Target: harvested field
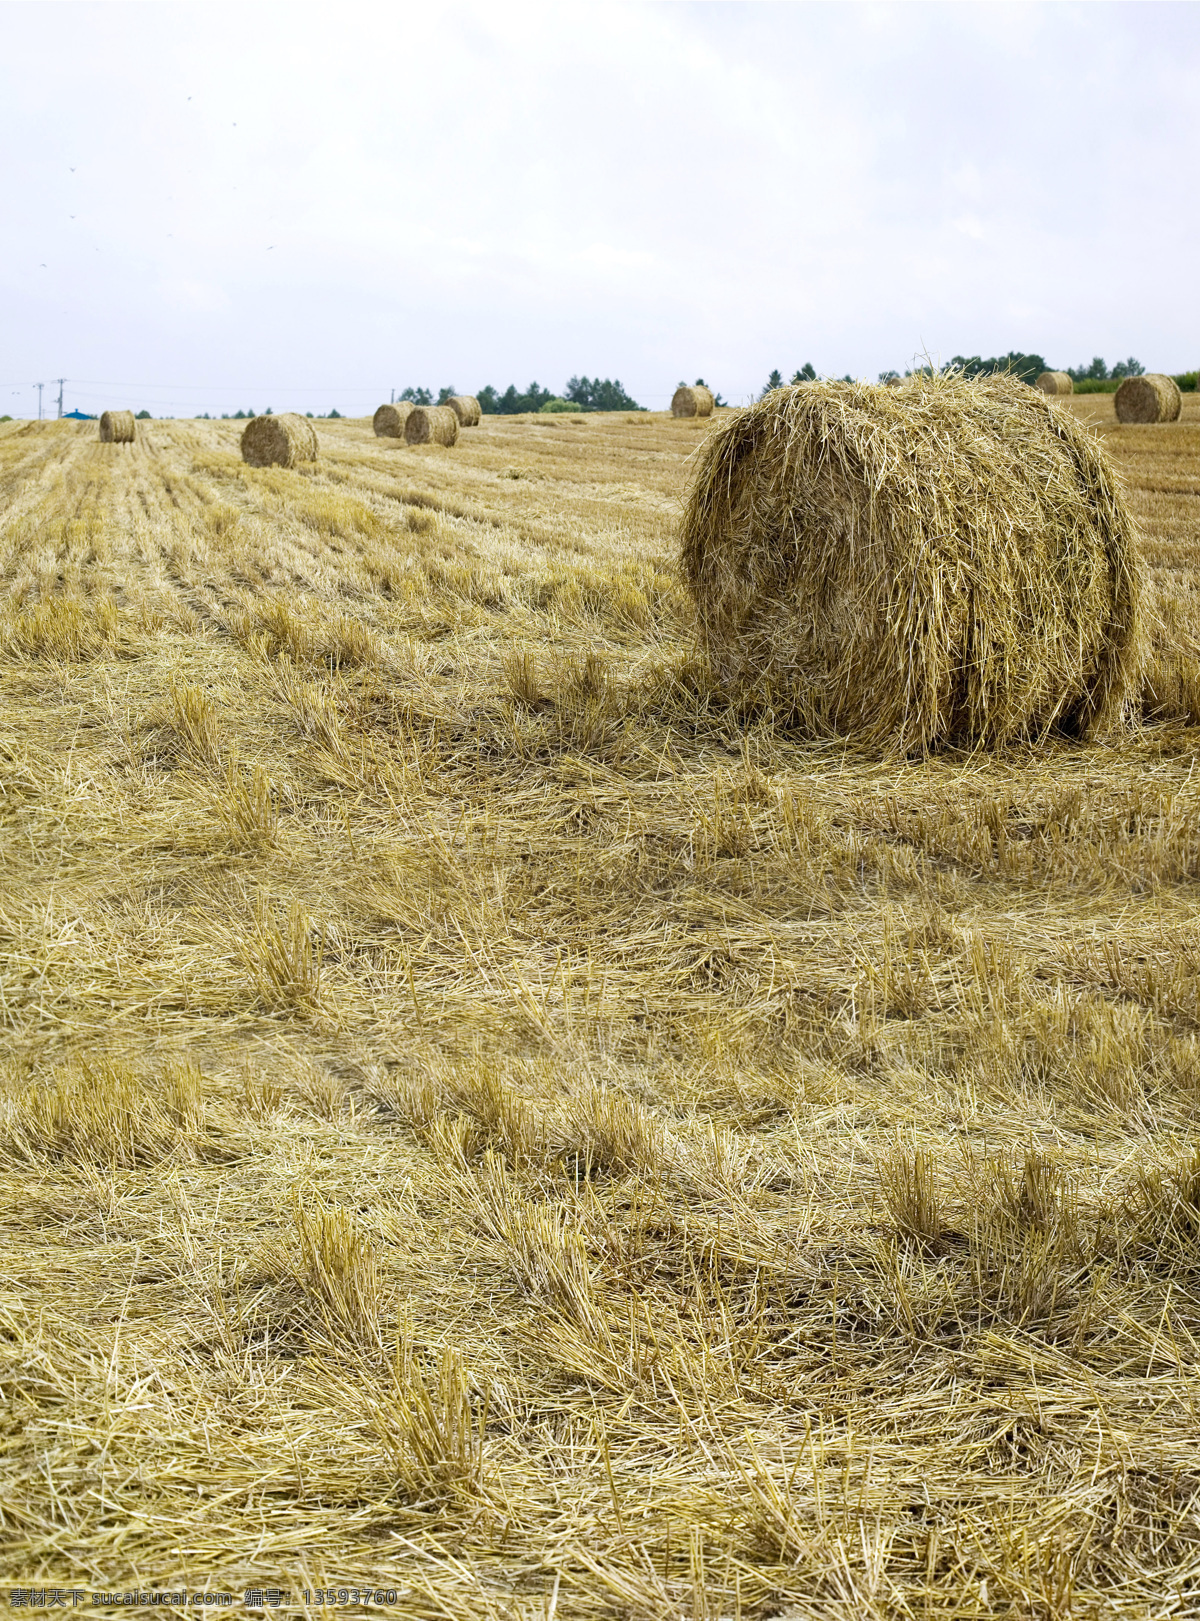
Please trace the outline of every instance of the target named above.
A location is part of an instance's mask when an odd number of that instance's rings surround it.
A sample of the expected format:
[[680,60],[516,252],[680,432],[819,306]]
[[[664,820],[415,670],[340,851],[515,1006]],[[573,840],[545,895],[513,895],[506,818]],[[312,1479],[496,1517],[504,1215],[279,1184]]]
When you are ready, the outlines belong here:
[[1151,657],[1139,726],[1105,742],[895,760],[784,730],[721,699],[699,659],[675,544],[693,453],[714,422],[666,415],[486,418],[456,446],[395,447],[364,422],[322,421],[319,463],[250,467],[231,422],[146,422],[119,458],[84,423],[0,424],[0,1177],[3,1574],[13,1584],[89,1590],[391,1587],[406,1618],[631,1618],[1188,1616],[1200,1601],[1200,926],[1200,399],[1186,394],[1178,423],[1119,427],[1110,395],[1056,403],[1102,431],[1142,533]]

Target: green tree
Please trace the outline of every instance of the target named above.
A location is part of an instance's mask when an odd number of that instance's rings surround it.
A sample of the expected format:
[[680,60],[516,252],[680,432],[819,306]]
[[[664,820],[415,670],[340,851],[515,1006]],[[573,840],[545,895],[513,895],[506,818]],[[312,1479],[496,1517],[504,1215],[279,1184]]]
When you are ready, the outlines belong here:
[[783,383],[782,375],[778,369],[774,369],[770,373],[766,384],[760,395],[760,399],[764,398],[770,392],[781,387]]
[[397,397],[401,401],[406,401],[418,406],[427,406],[433,404],[433,396],[427,388],[416,388],[408,387]]
[[564,390],[563,398],[579,405],[585,411],[609,411],[630,410],[639,411],[643,409],[625,390],[619,380],[601,379],[590,379],[585,375],[571,377]]
[[1126,360],[1113,365],[1110,376],[1114,378],[1121,378],[1144,375],[1145,369],[1135,357],[1130,357]]
[[806,362],[804,366],[795,372],[791,380],[793,385],[816,380],[817,375],[815,369],[810,362]]
[[501,395],[490,385],[480,389],[477,395],[482,411],[488,414],[520,414],[540,411],[542,405],[555,397],[551,390],[541,388],[535,381],[531,383],[525,393],[520,393],[513,384]]

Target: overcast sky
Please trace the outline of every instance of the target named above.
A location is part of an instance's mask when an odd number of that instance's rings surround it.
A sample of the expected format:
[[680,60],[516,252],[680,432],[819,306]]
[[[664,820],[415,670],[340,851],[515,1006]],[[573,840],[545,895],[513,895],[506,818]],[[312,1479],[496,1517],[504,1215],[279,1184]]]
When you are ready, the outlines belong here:
[[156,415],[275,408],[364,414],[404,386],[563,385],[573,373],[619,378],[641,403],[662,409],[677,382],[702,376],[733,402],[759,391],[772,367],[871,377],[919,358],[1033,350],[1057,366],[1136,355],[1149,369],[1186,370],[1200,365],[1200,302],[1194,290],[1200,235],[1193,177],[1200,171],[1200,9],[1192,5],[508,4],[267,5],[0,3],[0,412],[36,414],[33,380],[66,377],[65,408],[144,407]]

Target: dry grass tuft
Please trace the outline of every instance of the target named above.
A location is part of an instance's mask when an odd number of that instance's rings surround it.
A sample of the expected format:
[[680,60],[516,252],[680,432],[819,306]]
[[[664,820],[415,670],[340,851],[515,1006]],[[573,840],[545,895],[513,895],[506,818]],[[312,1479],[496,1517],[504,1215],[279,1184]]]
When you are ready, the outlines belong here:
[[55,661],[73,662],[93,657],[117,643],[119,616],[115,603],[109,598],[83,600],[73,596],[54,596],[39,602],[30,608],[9,613],[2,621],[4,646],[8,655]]
[[168,685],[173,709],[174,731],[182,750],[196,765],[215,770],[220,764],[222,751],[220,734],[215,706],[210,696],[199,687],[187,684],[177,685],[173,679]]
[[248,778],[240,766],[236,754],[232,751],[227,758],[224,788],[217,801],[218,814],[232,841],[239,848],[262,850],[275,844],[278,829],[277,792],[270,778],[260,765],[254,764]]
[[239,953],[261,1003],[267,1010],[310,1014],[320,1008],[322,945],[311,917],[300,903],[292,900],[282,918],[263,895],[258,897],[250,933],[239,947]]
[[297,1196],[293,1212],[299,1255],[295,1277],[316,1307],[331,1341],[336,1345],[346,1336],[362,1344],[382,1347],[381,1296],[378,1262],[373,1244],[347,1209],[328,1206],[318,1193],[307,1208]]
[[8,1164],[62,1163],[112,1169],[154,1164],[195,1142],[204,1122],[204,1089],[200,1073],[190,1066],[169,1066],[157,1087],[151,1087],[122,1061],[99,1057],[65,1067],[47,1084],[37,1085],[4,1099],[0,1131],[0,1154]]
[[1106,457],[1095,439],[1025,386],[1002,378],[971,382],[950,376],[913,391],[835,382],[777,390],[715,432],[704,447],[682,530],[682,565],[695,602],[704,649],[732,688],[752,689],[810,726],[906,752],[932,749],[948,741],[994,745],[1058,728],[1078,737],[1101,733],[1118,721],[1138,674],[1140,580],[1131,520]]
[[934,1245],[943,1235],[943,1210],[937,1182],[934,1156],[929,1150],[898,1147],[880,1166],[881,1183],[889,1210],[899,1230],[905,1237],[926,1245]]
[[387,1456],[397,1488],[411,1501],[425,1504],[486,1497],[483,1445],[487,1414],[486,1405],[473,1403],[463,1356],[456,1348],[443,1348],[433,1367],[423,1366],[408,1343],[402,1343],[392,1367],[390,1386],[369,1405],[370,1419]]

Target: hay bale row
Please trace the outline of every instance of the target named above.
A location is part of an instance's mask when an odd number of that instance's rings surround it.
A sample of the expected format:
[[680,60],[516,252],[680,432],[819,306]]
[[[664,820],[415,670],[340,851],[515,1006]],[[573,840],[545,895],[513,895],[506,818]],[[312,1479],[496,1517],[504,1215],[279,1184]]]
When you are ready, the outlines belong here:
[[271,465],[293,467],[300,462],[316,460],[318,447],[317,436],[311,421],[297,414],[286,413],[252,418],[241,435],[241,452],[244,462],[259,467]]
[[1073,394],[1073,381],[1068,373],[1057,371],[1045,371],[1037,377],[1036,387],[1042,392],[1050,396],[1063,396]]
[[100,418],[99,431],[100,441],[106,443],[134,443],[136,435],[136,423],[133,413],[127,410],[104,411]]
[[1011,377],[923,379],[920,389],[826,382],[779,389],[719,427],[705,444],[682,526],[681,559],[704,646],[718,679],[811,725],[870,745],[919,753],[949,742],[994,745],[1056,729],[1089,736],[1115,721],[1135,680],[1139,656],[1139,578],[1132,522],[1100,443],[1075,419]]
[[[420,407],[404,401],[380,406],[374,414],[373,427],[377,436],[403,438],[409,443],[417,444],[434,442],[449,446],[456,442],[459,427],[479,426],[482,413],[476,396],[449,396],[443,407]],[[453,429],[447,424],[446,411],[453,419]]]
[[1123,423],[1144,424],[1175,421],[1179,419],[1182,407],[1182,394],[1173,378],[1160,374],[1146,374],[1124,379],[1117,391],[1115,401],[1117,420]]
[[696,385],[691,387],[681,386],[676,390],[672,398],[671,409],[673,417],[711,417],[715,403],[713,393],[704,385]]

